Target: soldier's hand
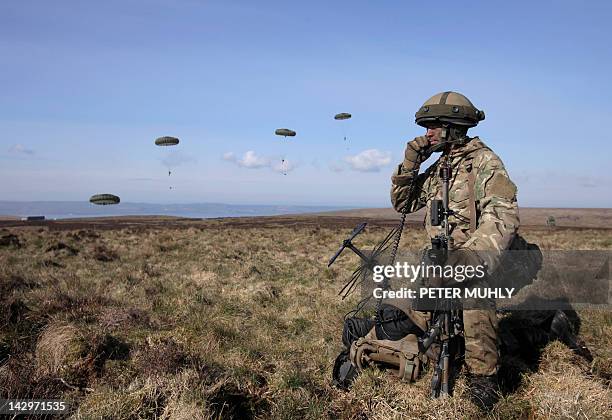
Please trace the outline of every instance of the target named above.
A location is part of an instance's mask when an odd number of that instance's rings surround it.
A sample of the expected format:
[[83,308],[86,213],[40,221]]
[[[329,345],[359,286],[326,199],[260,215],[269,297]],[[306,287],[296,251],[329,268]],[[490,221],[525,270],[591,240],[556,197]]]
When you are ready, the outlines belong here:
[[408,143],[406,147],[405,152],[404,160],[402,164],[404,171],[410,172],[419,167],[421,163],[427,159],[431,154],[429,150],[429,140],[424,136],[419,136],[414,139]]
[[419,168],[420,164],[428,158],[431,154],[429,150],[429,140],[424,136],[420,136],[407,143],[405,151],[405,156],[403,161],[394,172],[392,176],[392,184],[398,186],[404,186],[409,185],[413,177],[413,171]]

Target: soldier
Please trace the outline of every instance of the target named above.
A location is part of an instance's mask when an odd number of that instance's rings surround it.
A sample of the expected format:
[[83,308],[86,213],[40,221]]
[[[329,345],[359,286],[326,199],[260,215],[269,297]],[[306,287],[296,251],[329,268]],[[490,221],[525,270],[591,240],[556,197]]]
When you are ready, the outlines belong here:
[[[405,152],[405,158],[392,175],[391,201],[397,211],[415,212],[426,205],[429,215],[432,200],[441,199],[441,183],[438,177],[439,167],[443,159],[448,159],[452,170],[449,192],[449,206],[453,213],[449,219],[452,247],[455,251],[453,264],[472,265],[484,264],[490,273],[495,269],[502,251],[508,248],[519,227],[519,217],[516,197],[517,189],[510,179],[500,158],[478,137],[469,137],[466,132],[484,119],[484,112],[477,109],[464,95],[454,92],[443,92],[432,97],[416,112],[416,123],[427,129],[425,136],[418,137],[408,143]],[[481,408],[490,409],[498,399],[497,371],[498,367],[498,325],[494,307],[489,309],[472,309],[463,311],[465,343],[465,362],[471,399]],[[442,152],[440,159],[413,180],[421,163],[435,152]],[[430,217],[426,217],[426,230],[431,239],[440,233],[440,227],[431,225]]]

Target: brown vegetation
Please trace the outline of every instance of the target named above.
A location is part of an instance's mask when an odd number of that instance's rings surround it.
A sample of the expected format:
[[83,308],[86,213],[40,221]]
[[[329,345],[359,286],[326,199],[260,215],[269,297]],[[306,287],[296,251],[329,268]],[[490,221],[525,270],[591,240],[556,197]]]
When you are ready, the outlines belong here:
[[[202,221],[170,219],[147,224],[145,219],[136,220],[49,222],[33,226],[16,222],[1,234],[16,238],[0,249],[0,396],[68,398],[76,418],[429,418],[482,417],[465,397],[465,383],[460,377],[454,398],[434,402],[428,398],[428,376],[412,386],[400,383],[379,370],[366,371],[348,393],[330,387],[331,365],[341,346],[342,316],[354,306],[357,296],[343,301],[336,295],[358,260],[347,253],[329,270],[325,264],[358,219],[327,217],[283,217]],[[516,374],[516,385],[493,410],[490,418],[604,418],[611,413],[612,317],[609,311],[581,311],[582,322],[581,335],[595,355],[590,365],[557,342],[546,346],[535,369],[518,360],[505,360],[506,367]],[[523,235],[547,249],[612,249],[612,238],[609,230],[540,227],[524,230]],[[376,219],[358,241],[360,246],[374,246],[395,222]],[[403,237],[402,247],[419,248],[427,243],[423,230],[412,226]]]

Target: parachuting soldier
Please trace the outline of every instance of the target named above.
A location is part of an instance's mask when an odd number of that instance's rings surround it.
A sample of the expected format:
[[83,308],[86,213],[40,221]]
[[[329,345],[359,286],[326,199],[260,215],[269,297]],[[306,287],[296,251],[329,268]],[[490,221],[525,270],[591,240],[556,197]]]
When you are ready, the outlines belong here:
[[[164,137],[160,137],[155,140],[155,145],[163,147],[174,146],[178,145],[180,141],[179,140],[178,138],[169,136],[162,136]],[[168,170],[168,176],[171,176],[171,170]],[[172,189],[172,186],[170,186],[169,189]]]
[[[502,251],[508,248],[518,229],[519,219],[516,195],[517,189],[509,177],[500,158],[478,137],[469,137],[466,132],[484,119],[484,112],[477,109],[467,97],[455,92],[442,92],[428,99],[416,113],[416,123],[427,129],[425,136],[418,137],[408,143],[405,152],[405,158],[392,175],[391,201],[397,211],[414,212],[426,206],[429,214],[432,201],[441,198],[441,185],[438,175],[440,164],[444,160],[450,164],[451,176],[449,195],[449,206],[452,213],[449,219],[450,234],[455,256],[454,263],[464,265],[485,265],[491,273],[499,262]],[[498,326],[494,307],[487,309],[467,309],[463,311],[463,318],[465,341],[465,362],[471,399],[480,407],[487,409],[493,406],[498,398],[497,374],[498,364]],[[435,152],[443,152],[439,160],[414,179],[420,164]],[[434,239],[440,232],[440,226],[432,226],[430,218],[426,216],[426,231]]]

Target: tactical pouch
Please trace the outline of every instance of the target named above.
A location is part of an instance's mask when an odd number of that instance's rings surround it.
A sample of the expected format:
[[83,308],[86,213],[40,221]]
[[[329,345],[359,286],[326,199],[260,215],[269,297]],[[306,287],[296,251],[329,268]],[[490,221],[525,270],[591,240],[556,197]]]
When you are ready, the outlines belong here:
[[367,335],[352,343],[350,351],[350,359],[352,364],[361,370],[370,365],[375,364],[389,371],[395,376],[406,382],[414,382],[420,375],[425,357],[419,356],[417,336],[413,334],[408,335],[399,340],[377,340],[374,328]]

